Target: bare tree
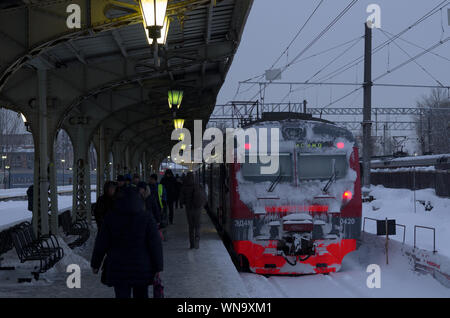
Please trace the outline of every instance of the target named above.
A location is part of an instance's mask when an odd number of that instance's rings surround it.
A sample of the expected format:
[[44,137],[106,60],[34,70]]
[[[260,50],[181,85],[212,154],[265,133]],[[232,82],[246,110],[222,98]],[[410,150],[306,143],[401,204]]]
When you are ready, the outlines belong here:
[[423,110],[423,115],[417,117],[417,135],[421,148],[422,154],[427,153],[441,154],[444,153],[450,153],[450,103],[449,92],[445,89],[433,89],[429,95],[422,98],[416,105]]

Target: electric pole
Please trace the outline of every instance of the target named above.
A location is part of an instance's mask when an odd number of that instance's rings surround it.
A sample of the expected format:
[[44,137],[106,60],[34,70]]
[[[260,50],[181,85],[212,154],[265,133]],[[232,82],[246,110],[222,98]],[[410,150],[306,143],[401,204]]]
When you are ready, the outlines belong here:
[[364,72],[364,82],[363,86],[364,90],[363,122],[363,185],[366,189],[370,188],[370,178],[371,142],[371,130],[372,126],[371,117],[372,85],[372,28],[365,22],[365,49]]

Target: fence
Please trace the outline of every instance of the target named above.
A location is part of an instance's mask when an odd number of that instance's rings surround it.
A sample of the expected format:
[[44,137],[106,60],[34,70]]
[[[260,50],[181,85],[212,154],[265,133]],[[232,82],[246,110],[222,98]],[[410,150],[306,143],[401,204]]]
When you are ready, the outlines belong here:
[[422,189],[431,188],[435,189],[437,195],[443,197],[450,197],[450,171],[447,170],[417,171],[412,170],[400,171],[393,171],[371,172],[371,183],[374,185],[382,185],[388,188],[404,188],[414,190],[414,189],[418,190]]

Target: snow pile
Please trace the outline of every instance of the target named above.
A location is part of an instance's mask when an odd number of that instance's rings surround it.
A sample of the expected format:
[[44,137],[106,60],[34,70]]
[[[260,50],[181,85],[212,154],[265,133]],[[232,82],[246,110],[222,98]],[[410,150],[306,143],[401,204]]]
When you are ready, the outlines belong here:
[[[26,221],[30,221],[32,216],[31,212],[27,210],[28,206],[27,201],[0,201],[0,231],[7,228],[11,227],[16,224]],[[58,195],[58,206],[60,213],[69,209],[71,209],[73,201],[72,200],[72,196],[68,196]],[[91,199],[94,203],[96,199],[96,193],[91,191]]]
[[[370,193],[376,200],[363,204],[363,217],[368,217],[378,219],[395,219],[398,224],[406,225],[405,243],[414,246],[414,226],[418,225],[432,227],[436,228],[436,248],[439,253],[450,257],[450,245],[447,243],[450,238],[450,199],[437,197],[434,189],[430,189],[416,190],[416,201],[430,202],[433,207],[432,211],[425,211],[425,207],[420,202],[416,202],[416,212],[414,212],[414,191],[406,189],[392,189],[381,186],[372,186]],[[416,242],[417,247],[431,251],[433,250],[433,231],[418,228]],[[370,220],[366,220],[365,228],[366,232],[376,233],[376,225],[374,221]],[[397,226],[397,235],[391,237],[392,239],[403,242],[403,229]]]
[[[435,298],[450,297],[450,290],[428,275],[420,274],[414,271],[412,266],[407,257],[402,256],[402,244],[394,241],[390,242],[389,257],[389,265],[386,264],[386,256],[384,250],[384,239],[366,233],[362,246],[356,251],[349,254],[344,258],[341,271],[327,275],[307,275],[295,277],[287,276],[275,276],[265,277],[261,275],[240,273],[250,297],[273,298],[350,298],[359,297],[366,298],[431,297]],[[381,288],[369,288],[366,283],[370,274],[367,270],[370,264],[377,264],[380,268]]]

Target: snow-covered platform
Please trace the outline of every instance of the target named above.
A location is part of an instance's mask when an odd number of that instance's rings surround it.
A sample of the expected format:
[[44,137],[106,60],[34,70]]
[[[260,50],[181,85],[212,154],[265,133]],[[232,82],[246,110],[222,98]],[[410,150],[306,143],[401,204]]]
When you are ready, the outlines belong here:
[[[248,297],[243,281],[234,266],[228,253],[206,213],[202,214],[202,233],[199,250],[189,250],[187,221],[184,211],[180,209],[175,211],[174,224],[168,228],[168,239],[164,244],[164,270],[162,277],[166,297],[192,298],[211,297]],[[68,238],[60,241],[65,251],[65,257],[53,268],[46,273],[42,274],[39,280],[28,283],[18,283],[16,278],[29,277],[33,265],[29,263],[20,264],[14,249],[3,255],[4,260],[0,266],[17,266],[15,271],[0,271],[0,297],[26,297],[99,298],[105,298],[114,297],[113,289],[101,284],[99,275],[94,275],[89,266],[89,262],[94,242],[94,234],[84,246],[71,250],[65,242]],[[78,264],[81,269],[81,289],[68,289],[66,282],[70,273],[65,272],[69,264]]]

